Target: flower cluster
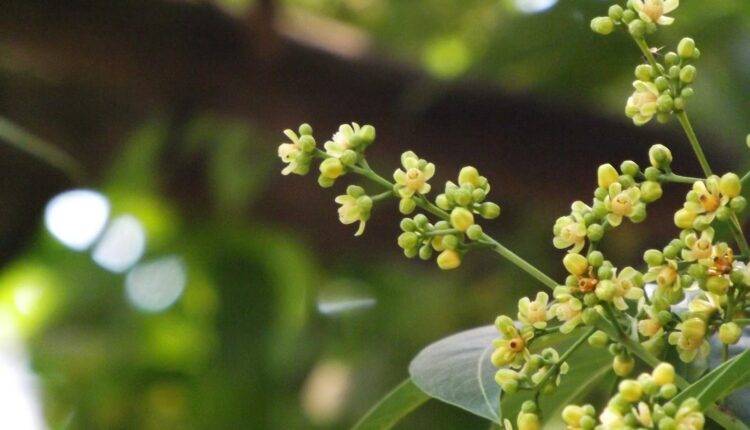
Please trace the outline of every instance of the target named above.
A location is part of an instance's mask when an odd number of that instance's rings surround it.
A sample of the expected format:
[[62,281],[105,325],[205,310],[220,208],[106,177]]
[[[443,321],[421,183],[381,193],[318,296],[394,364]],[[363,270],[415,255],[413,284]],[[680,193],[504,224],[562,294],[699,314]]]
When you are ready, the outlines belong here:
[[675,375],[674,367],[667,363],[662,363],[655,368],[651,374],[643,373],[636,380],[628,379],[619,382],[617,395],[613,396],[596,421],[594,408],[590,405],[582,406],[570,405],[564,408],[562,416],[568,430],[599,429],[603,430],[626,429],[661,429],[702,430],[705,423],[705,417],[700,411],[700,405],[696,399],[688,398],[677,404],[671,401],[679,391],[674,383]]

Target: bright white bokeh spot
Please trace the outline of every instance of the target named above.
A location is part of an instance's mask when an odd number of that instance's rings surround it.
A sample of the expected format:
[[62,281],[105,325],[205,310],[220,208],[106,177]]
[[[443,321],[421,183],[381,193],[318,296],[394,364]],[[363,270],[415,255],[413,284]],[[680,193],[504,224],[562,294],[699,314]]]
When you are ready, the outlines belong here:
[[90,190],[80,189],[61,193],[49,201],[45,210],[45,224],[50,233],[64,245],[74,250],[81,251],[87,249],[97,238],[101,233],[108,219],[110,208],[108,200],[100,193]]
[[92,254],[93,261],[105,269],[117,273],[123,272],[136,263],[142,256],[145,250],[146,241],[146,237],[144,229],[141,223],[134,217],[130,215],[124,215],[113,219],[98,242]]
[[134,267],[128,274],[125,281],[126,287],[125,291],[130,302],[138,309],[149,312],[159,312],[165,310],[177,301],[184,291],[186,280],[186,272],[185,267],[181,259],[175,256],[169,256],[147,263],[142,263]]
[[524,13],[530,14],[539,13],[544,11],[550,8],[556,4],[558,0],[514,0],[515,5],[518,10]]
[[371,308],[376,304],[376,300],[373,298],[326,298],[318,301],[317,306],[318,310],[321,314],[330,316],[340,314]]
[[11,319],[6,313],[0,313],[0,331],[4,332],[0,339],[0,389],[0,428],[7,429],[42,430],[46,428],[43,416],[36,377],[30,369],[28,357],[20,341],[14,336],[10,335],[12,328],[8,324],[12,324]]

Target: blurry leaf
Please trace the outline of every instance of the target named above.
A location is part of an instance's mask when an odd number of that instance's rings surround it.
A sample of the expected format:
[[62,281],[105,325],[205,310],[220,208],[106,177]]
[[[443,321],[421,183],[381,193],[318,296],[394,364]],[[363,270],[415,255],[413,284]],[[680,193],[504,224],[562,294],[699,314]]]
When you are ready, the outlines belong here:
[[158,156],[167,138],[167,128],[164,121],[154,120],[143,125],[132,134],[124,143],[122,152],[114,158],[115,162],[109,170],[109,176],[106,182],[112,184],[126,184],[130,192],[152,190],[156,189],[157,176],[160,171],[158,167]]
[[403,418],[411,412],[426,402],[430,397],[422,391],[413,383],[411,379],[407,379],[384,397],[366,413],[364,417],[353,427],[353,430],[384,429],[390,429]]
[[[531,397],[531,393],[515,394],[503,399],[501,414],[498,413],[500,390],[494,379],[496,369],[489,360],[493,349],[492,340],[499,336],[494,326],[486,326],[455,334],[432,344],[420,352],[410,365],[410,373],[415,384],[431,396],[466,410],[494,422],[500,422],[502,416],[514,418],[523,401]],[[542,396],[540,406],[547,417],[559,416],[559,409],[570,403],[586,398],[593,390],[609,386],[604,382],[611,378],[611,357],[603,350],[596,350],[584,345],[570,357],[571,370],[563,377],[562,384],[552,396]],[[568,335],[550,335],[535,341],[532,348],[534,352],[551,346],[563,352],[576,338],[575,333]],[[559,423],[550,423],[548,428],[559,428]]]
[[707,406],[724,397],[736,389],[740,388],[747,383],[750,376],[750,350],[747,350],[742,353],[714,369],[706,375],[684,390],[675,397],[674,402],[678,403],[687,398],[694,397],[698,399],[703,407]]

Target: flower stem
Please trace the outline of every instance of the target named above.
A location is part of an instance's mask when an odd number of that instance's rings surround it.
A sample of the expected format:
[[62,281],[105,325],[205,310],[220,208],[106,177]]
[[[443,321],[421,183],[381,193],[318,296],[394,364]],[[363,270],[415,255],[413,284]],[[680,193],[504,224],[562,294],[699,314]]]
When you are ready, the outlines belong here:
[[686,112],[683,110],[676,113],[677,118],[684,130],[695,154],[706,177],[712,176],[712,172],[707,160],[689,119]]
[[497,241],[485,233],[484,232],[479,241],[492,245],[492,249],[506,259],[539,281],[553,291],[559,284],[554,280],[526,261],[517,255]]
[[690,184],[703,180],[701,178],[691,177],[679,175],[673,173],[661,174],[659,178],[662,181],[666,182]]

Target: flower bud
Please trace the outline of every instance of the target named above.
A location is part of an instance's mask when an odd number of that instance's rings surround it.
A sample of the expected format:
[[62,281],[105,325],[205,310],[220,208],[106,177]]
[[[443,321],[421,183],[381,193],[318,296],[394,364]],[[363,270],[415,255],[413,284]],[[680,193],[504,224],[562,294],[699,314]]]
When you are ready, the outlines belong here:
[[652,371],[653,380],[657,385],[662,386],[668,384],[673,384],[675,377],[675,371],[674,367],[670,363],[662,362],[654,368],[653,373]]
[[479,186],[480,178],[479,172],[475,167],[471,166],[466,166],[461,169],[459,173],[458,180],[459,185],[470,184],[474,186]]
[[601,280],[596,287],[595,291],[596,295],[600,300],[607,301],[611,301],[613,298],[617,290],[615,285],[612,281],[608,280]]
[[638,164],[631,160],[625,160],[620,164],[620,169],[623,174],[628,175],[634,177],[639,173],[639,168]]
[[609,17],[596,17],[591,20],[590,25],[591,29],[596,33],[603,35],[607,35],[611,33],[614,29],[614,24],[613,20]]
[[447,249],[439,254],[437,258],[437,263],[440,269],[445,270],[449,270],[454,269],[460,266],[461,262],[461,257],[459,253],[453,250]]
[[732,198],[729,203],[731,209],[735,212],[742,212],[745,208],[747,205],[747,200],[742,196],[739,196]]
[[500,215],[501,211],[500,206],[492,202],[485,202],[480,205],[478,211],[481,216],[486,219],[492,219],[496,218]]
[[597,273],[597,277],[604,280],[613,278],[613,268],[611,264],[603,264],[602,266],[598,268]]
[[567,253],[563,259],[563,264],[566,269],[570,273],[578,276],[583,275],[587,271],[588,267],[588,263],[586,257],[576,253]]
[[739,341],[741,337],[743,332],[741,327],[737,324],[733,322],[729,322],[721,325],[719,329],[719,340],[723,343],[729,345],[735,344]]
[[327,158],[322,161],[319,167],[322,176],[329,179],[335,179],[344,174],[344,166],[338,158]]
[[686,103],[685,104],[685,99],[681,97],[676,97],[677,98],[674,98],[673,106],[674,104],[673,109],[678,110],[684,110]]
[[399,211],[403,214],[407,215],[412,213],[415,209],[416,207],[416,203],[413,199],[409,198],[404,198],[406,199],[401,199],[399,203]]
[[599,224],[592,224],[587,227],[587,238],[593,242],[597,242],[601,240],[604,234],[604,228]]
[[635,206],[632,213],[629,217],[630,221],[634,223],[639,223],[645,220],[647,215],[646,210],[646,205],[642,203]]
[[365,145],[371,144],[375,139],[376,135],[376,131],[374,127],[370,125],[364,125],[359,131],[358,135],[362,140]]
[[654,249],[650,249],[645,251],[643,256],[644,262],[646,262],[649,267],[652,267],[661,265],[663,261],[663,253],[658,250]]
[[653,181],[646,181],[641,184],[641,200],[646,203],[650,203],[657,200],[661,197],[663,192],[660,183]]
[[632,10],[630,9],[625,9],[623,12],[622,17],[622,21],[626,23],[626,24],[631,22],[632,21],[637,18],[638,15]]
[[[601,316],[595,307],[591,307],[583,310],[582,314],[582,318],[583,322],[587,325],[594,325],[601,317]],[[583,298],[585,302],[587,297],[596,297],[595,294],[588,294]]]
[[615,4],[615,5],[610,6],[608,10],[608,15],[611,20],[616,21],[620,21],[622,18],[624,10],[623,9],[620,5]]
[[632,371],[634,367],[635,363],[634,359],[630,357],[621,355],[616,355],[613,361],[613,369],[616,374],[621,377],[625,377],[629,375]]
[[607,163],[599,166],[597,172],[597,178],[598,186],[603,188],[607,188],[613,183],[617,182],[619,175],[616,169],[612,165]]
[[739,195],[741,191],[741,182],[739,177],[735,174],[730,172],[725,174],[720,178],[719,185],[719,189],[722,195],[726,196],[730,198],[735,197]]
[[647,180],[654,181],[658,181],[661,175],[661,171],[657,168],[652,166],[648,166],[644,171],[644,175],[646,179]]
[[688,37],[684,37],[678,44],[677,51],[678,55],[684,59],[692,58],[695,53],[695,43],[693,39]]
[[694,95],[694,91],[692,87],[686,86],[684,87],[683,87],[680,93],[680,95],[681,97],[686,99],[691,97]]
[[628,25],[628,29],[631,35],[635,38],[642,38],[646,33],[646,24],[642,20],[638,19],[633,19]]
[[412,248],[416,246],[418,242],[418,237],[415,233],[411,232],[405,232],[399,235],[397,242],[400,248],[407,249]]
[[670,383],[661,387],[659,392],[660,396],[664,398],[665,399],[670,399],[674,397],[677,393],[677,388],[675,384],[671,383]]
[[722,295],[726,293],[730,285],[729,280],[722,276],[710,276],[706,281],[706,289],[713,294]]
[[298,130],[300,135],[307,135],[311,136],[313,132],[312,128],[309,124],[305,123],[304,123],[300,125]]
[[594,267],[598,267],[602,265],[604,258],[603,254],[599,251],[593,251],[588,255],[587,259],[589,264]]
[[732,214],[732,212],[730,208],[726,206],[720,206],[716,211],[716,218],[721,221],[726,221],[729,219]]
[[520,412],[517,418],[517,422],[518,430],[540,430],[541,426],[538,416],[532,413]]
[[692,65],[687,65],[680,70],[679,75],[680,80],[685,83],[691,83],[694,81],[697,71],[697,69]]
[[618,390],[623,399],[630,403],[634,403],[641,399],[643,392],[641,385],[637,382],[633,380],[625,380],[619,383]]
[[652,146],[649,150],[649,159],[652,166],[659,169],[663,169],[671,164],[673,158],[670,150],[665,146],[661,144],[657,144]]
[[650,81],[653,73],[653,69],[650,65],[646,64],[639,64],[635,69],[635,77],[640,80],[645,81]]
[[474,225],[474,215],[468,210],[462,207],[458,207],[453,209],[450,215],[450,221],[452,226],[461,232],[465,232],[470,226]]
[[674,216],[674,222],[677,227],[683,229],[688,229],[692,227],[693,223],[696,218],[696,213],[683,208],[677,211]]
[[605,332],[601,331],[596,331],[588,338],[588,342],[591,346],[598,347],[606,347],[609,341],[609,338]]
[[482,237],[483,233],[481,226],[477,224],[473,224],[468,228],[466,232],[467,236],[470,240],[478,240]]

